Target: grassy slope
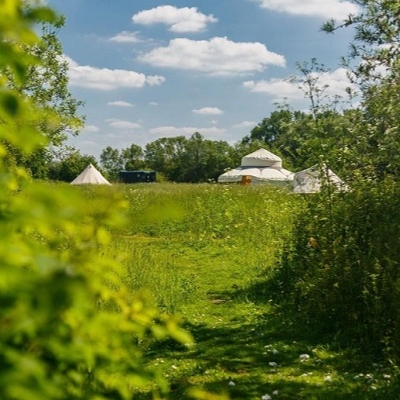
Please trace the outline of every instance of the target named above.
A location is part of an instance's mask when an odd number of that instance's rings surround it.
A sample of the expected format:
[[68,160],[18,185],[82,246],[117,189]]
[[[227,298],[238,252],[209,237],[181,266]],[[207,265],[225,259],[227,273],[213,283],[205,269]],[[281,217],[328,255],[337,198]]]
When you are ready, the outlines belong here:
[[146,352],[149,364],[159,370],[171,383],[170,399],[187,399],[186,390],[193,385],[218,393],[228,393],[231,399],[258,399],[267,394],[276,399],[368,399],[395,398],[391,394],[390,379],[379,365],[362,365],[356,355],[336,349],[332,345],[306,335],[305,330],[295,326],[289,317],[281,314],[270,302],[263,284],[290,229],[296,211],[301,205],[301,199],[289,195],[283,190],[233,186],[229,187],[205,185],[138,185],[114,189],[125,191],[130,207],[127,231],[117,232],[113,250],[117,254],[128,252],[126,281],[135,290],[146,288],[153,293],[153,300],[167,311],[180,315],[185,325],[195,337],[196,346],[187,348],[170,341],[154,344],[146,343]]

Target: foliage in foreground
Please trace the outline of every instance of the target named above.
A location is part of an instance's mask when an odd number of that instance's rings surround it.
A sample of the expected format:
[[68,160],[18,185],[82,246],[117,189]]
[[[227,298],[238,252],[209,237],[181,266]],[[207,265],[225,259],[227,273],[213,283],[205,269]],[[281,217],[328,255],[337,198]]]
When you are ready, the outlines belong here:
[[[120,264],[99,256],[100,247],[108,242],[110,228],[121,223],[120,214],[126,204],[121,197],[99,192],[98,196],[108,200],[91,215],[86,215],[81,207],[82,198],[71,190],[40,185],[29,180],[27,171],[7,164],[9,144],[28,156],[47,142],[31,121],[40,121],[44,111],[9,87],[6,75],[0,77],[0,205],[0,398],[5,400],[26,399],[132,399],[132,388],[154,381],[158,381],[161,388],[167,388],[163,380],[143,367],[138,344],[140,338],[149,335],[159,338],[172,337],[185,343],[191,341],[190,336],[179,328],[173,318],[162,316],[146,304],[146,299],[135,298],[119,278]],[[2,0],[0,4],[2,14],[0,20],[0,66],[10,71],[23,85],[28,69],[33,65],[39,65],[39,60],[25,51],[26,45],[35,45],[38,40],[31,26],[38,21],[54,22],[57,16],[48,8],[39,6],[26,9],[20,0]]]

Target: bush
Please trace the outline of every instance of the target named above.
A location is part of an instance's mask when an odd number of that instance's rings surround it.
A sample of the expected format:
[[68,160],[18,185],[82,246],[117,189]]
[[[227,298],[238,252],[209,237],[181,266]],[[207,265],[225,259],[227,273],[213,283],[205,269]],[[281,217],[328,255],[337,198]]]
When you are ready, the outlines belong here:
[[299,218],[280,264],[273,274],[271,281],[275,300],[290,306],[295,315],[315,333],[323,333],[348,345],[355,346],[370,354],[387,354],[398,359],[400,355],[400,321],[398,311],[400,304],[400,286],[399,273],[400,251],[399,243],[400,237],[400,189],[395,182],[388,178],[382,182],[371,181],[354,184],[351,190],[345,193],[323,193],[306,196],[307,209]]
[[[135,388],[151,383],[158,383],[161,388],[167,387],[163,380],[143,367],[138,342],[141,337],[151,335],[158,339],[170,337],[186,342],[191,340],[189,335],[180,329],[173,318],[162,316],[147,305],[146,299],[134,297],[119,278],[118,271],[121,267],[117,262],[100,256],[100,248],[110,240],[110,228],[121,223],[122,210],[126,207],[125,201],[117,194],[97,192],[96,214],[85,214],[83,197],[72,187],[55,187],[30,181],[27,171],[10,165],[7,142],[28,156],[45,143],[44,137],[35,127],[44,112],[20,94],[7,88],[6,74],[0,78],[0,238],[0,396],[1,400],[78,399],[131,399]],[[38,42],[31,26],[38,21],[55,21],[54,13],[48,8],[32,6],[27,10],[24,0],[6,0],[2,7],[0,22],[0,66],[23,81],[29,66],[40,62],[22,50]]]

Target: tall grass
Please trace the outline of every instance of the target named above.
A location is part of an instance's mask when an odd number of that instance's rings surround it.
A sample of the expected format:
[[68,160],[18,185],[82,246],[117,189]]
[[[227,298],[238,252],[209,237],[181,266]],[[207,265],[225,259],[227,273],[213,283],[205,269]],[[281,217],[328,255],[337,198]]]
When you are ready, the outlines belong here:
[[[137,185],[117,185],[111,188],[84,187],[71,189],[82,191],[88,200],[81,206],[100,220],[115,198],[124,198],[125,212],[121,215],[126,225],[110,228],[111,242],[98,248],[105,258],[117,258],[124,268],[108,272],[104,282],[115,291],[120,290],[110,277],[115,273],[131,293],[138,294],[163,311],[180,316],[196,340],[196,345],[190,349],[167,340],[158,343],[146,338],[139,344],[149,364],[170,381],[173,387],[171,398],[190,399],[185,390],[192,385],[214,392],[230,391],[232,398],[258,399],[266,393],[279,392],[279,398],[363,399],[394,398],[398,390],[398,371],[377,358],[369,364],[352,350],[362,347],[372,354],[383,348],[395,355],[398,320],[393,294],[397,294],[398,226],[397,212],[400,197],[396,185],[364,188],[338,195],[323,193],[305,197],[296,196],[281,188],[214,185],[141,184]],[[298,356],[305,353],[311,357],[309,361],[301,361]],[[275,307],[271,299],[278,301],[287,307]],[[345,350],[336,346],[338,342],[348,346]],[[139,399],[149,399],[147,391]],[[270,368],[271,362],[277,363],[278,367]]]
[[[127,202],[127,208],[124,216],[126,228],[113,231],[113,239],[109,246],[101,250],[114,257],[124,257],[126,280],[133,291],[145,290],[152,294],[153,301],[168,312],[174,312],[203,293],[207,293],[209,285],[215,287],[215,280],[220,281],[223,290],[225,277],[235,275],[239,286],[244,287],[253,283],[256,276],[264,279],[265,269],[275,263],[278,252],[284,240],[290,233],[293,220],[299,203],[298,198],[291,196],[287,190],[268,186],[252,187],[236,185],[220,185],[204,184],[200,185],[180,184],[141,184],[137,185],[118,185],[107,190],[118,191]],[[82,188],[91,204],[95,192],[99,193],[97,187]],[[101,218],[101,208],[98,203],[93,210],[88,205],[88,212],[97,212]],[[107,199],[102,199],[100,195],[95,201],[105,203],[108,208]],[[213,264],[218,268],[209,268]]]
[[332,196],[323,193],[307,197],[308,207],[296,223],[291,241],[292,245],[284,256],[271,282],[271,289],[279,287],[279,291],[275,291],[275,297],[289,306],[303,326],[308,326],[313,332],[326,335],[330,340],[334,339],[343,344],[357,348],[374,358],[384,357],[393,360],[398,360],[400,356],[400,320],[398,311],[400,307],[400,219],[399,215],[400,203],[400,191],[397,183],[388,179],[382,182],[371,181],[355,183],[350,191]]
[[230,186],[214,185],[190,185],[162,184],[164,185],[132,186],[124,188],[130,207],[130,216],[132,223],[130,230],[131,234],[147,234],[157,236],[171,233],[183,235],[191,240],[199,240],[230,239],[238,243],[242,243],[244,234],[250,240],[260,238],[259,234],[268,233],[268,236],[280,237],[287,228],[286,222],[292,213],[292,206],[294,199],[289,196],[287,190],[271,187],[245,187],[237,185]]

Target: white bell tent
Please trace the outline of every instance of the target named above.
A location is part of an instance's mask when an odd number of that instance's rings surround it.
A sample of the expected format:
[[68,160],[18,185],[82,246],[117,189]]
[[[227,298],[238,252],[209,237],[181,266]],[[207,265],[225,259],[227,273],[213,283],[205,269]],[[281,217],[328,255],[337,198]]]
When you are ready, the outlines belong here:
[[111,185],[95,167],[91,164],[89,164],[82,173],[75,178],[70,184],[73,185],[91,184],[98,185]]
[[333,188],[341,190],[346,190],[345,186],[342,180],[331,170],[324,166],[322,168],[315,164],[314,166],[296,173],[294,175],[292,183],[294,193],[314,193],[319,192],[324,182],[332,186]]
[[230,170],[219,176],[218,182],[223,183],[240,182],[244,176],[251,177],[251,184],[267,182],[274,183],[290,182],[293,177],[293,173],[283,168],[282,167],[282,159],[265,149],[261,148],[254,152],[243,157],[241,161],[241,166],[234,169]]

